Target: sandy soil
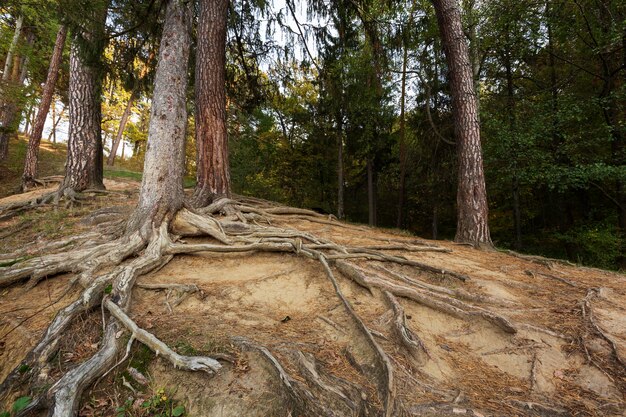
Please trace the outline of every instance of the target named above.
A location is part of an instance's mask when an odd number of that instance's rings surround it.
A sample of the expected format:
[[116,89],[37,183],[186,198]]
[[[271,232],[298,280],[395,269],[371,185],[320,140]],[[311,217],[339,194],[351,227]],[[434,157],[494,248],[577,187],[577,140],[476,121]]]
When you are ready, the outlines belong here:
[[[346,278],[340,278],[341,290],[392,360],[398,398],[406,415],[569,415],[626,416],[626,369],[622,361],[626,358],[626,279],[625,275],[537,259],[524,259],[504,253],[480,251],[445,241],[421,241],[452,252],[448,253],[393,250],[385,252],[470,276],[466,283],[447,275],[420,272],[417,268],[373,261],[353,260],[354,265],[377,265],[430,285],[458,291],[476,297],[466,303],[503,315],[518,326],[517,334],[508,334],[483,319],[458,318],[407,299],[399,299],[407,316],[407,325],[423,341],[429,355],[413,355],[400,345],[392,329],[393,314],[381,291],[370,292]],[[178,256],[158,272],[141,277],[138,282],[195,284],[202,290],[170,309],[171,293],[136,288],[131,315],[136,322],[179,350],[227,353],[237,359],[214,377],[176,370],[160,358],[152,359],[144,371],[152,382],[143,394],[135,394],[120,384],[119,374],[99,383],[86,397],[82,415],[114,415],[114,407],[129,397],[144,398],[158,387],[169,387],[190,416],[294,416],[292,406],[276,373],[257,352],[242,350],[235,340],[242,337],[268,348],[289,372],[298,373],[297,355],[314,358],[326,380],[345,379],[360,388],[361,396],[375,407],[381,406],[373,373],[373,353],[346,312],[319,263],[293,254],[202,254]],[[69,275],[47,279],[26,293],[18,285],[0,291],[0,381],[36,342],[56,311],[76,297],[76,289],[68,289]],[[286,218],[277,225],[308,232],[339,244],[353,246],[411,243],[417,238],[362,226],[322,224]],[[75,330],[85,338],[82,351],[64,351],[60,358],[69,367],[96,350],[100,310]],[[129,187],[109,182],[106,188]]]

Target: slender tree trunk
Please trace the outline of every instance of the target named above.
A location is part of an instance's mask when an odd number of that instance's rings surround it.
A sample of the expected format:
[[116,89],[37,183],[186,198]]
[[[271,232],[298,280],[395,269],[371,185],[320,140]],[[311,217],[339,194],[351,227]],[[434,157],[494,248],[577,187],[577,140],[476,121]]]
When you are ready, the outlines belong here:
[[368,202],[368,221],[369,225],[373,226],[377,226],[376,201],[376,179],[374,163],[372,159],[368,159],[367,162]]
[[185,133],[187,124],[186,98],[188,65],[191,40],[191,3],[185,3],[181,0],[170,0],[167,5],[166,14],[155,77],[147,149],[145,157],[144,169],[138,205],[128,224],[128,231],[140,230],[144,236],[149,236],[154,228],[164,221],[171,219],[182,206],[184,197],[183,186]]
[[11,66],[13,63],[13,58],[18,41],[21,34],[23,23],[23,16],[19,15],[16,21],[16,26],[14,31],[14,35],[8,50],[3,71],[2,80],[7,82],[10,78],[11,72]]
[[67,33],[67,26],[61,25],[58,32],[52,56],[50,62],[46,82],[43,89],[40,105],[32,130],[29,140],[22,179],[22,190],[35,186],[35,180],[37,176],[38,154],[43,130],[50,106],[53,99],[53,95],[58,77],[59,67],[62,60],[62,55]]
[[[337,126],[337,216],[340,220],[345,218],[345,181],[344,158],[344,121],[345,97],[343,78],[340,73],[338,87],[334,90],[339,92],[339,104],[335,115]],[[339,0],[337,4],[338,21],[337,22],[337,29],[339,40],[339,59],[343,58],[345,53],[346,33],[347,21],[346,10],[344,0]]]
[[438,237],[438,206],[436,202],[433,204],[432,213],[432,239],[437,241]]
[[136,92],[133,92],[130,97],[124,112],[121,119],[116,136],[112,143],[111,150],[107,160],[107,165],[113,167],[118,147],[123,137],[123,133],[126,126],[133,106],[136,99]]
[[[507,91],[507,110],[509,122],[509,134],[512,139],[511,148],[512,152],[511,156],[512,160],[512,172],[513,176],[512,181],[513,217],[514,233],[514,246],[516,250],[520,250],[522,246],[521,235],[521,215],[519,193],[519,178],[517,173],[518,169],[516,157],[519,147],[517,138],[516,123],[516,106],[511,54],[507,51],[503,59],[505,67]],[[509,32],[507,26],[507,45],[509,44],[508,39]]]
[[399,157],[400,167],[399,190],[399,198],[397,210],[397,221],[396,226],[399,228],[403,227],[404,221],[404,212],[405,196],[406,192],[405,188],[407,155],[407,151],[405,121],[405,108],[406,86],[406,78],[407,60],[408,56],[406,42],[403,49],[403,57],[400,104],[400,116],[399,139]]
[[53,99],[52,106],[52,115],[53,125],[50,132],[48,137],[48,141],[52,140],[55,145],[56,143],[56,133],[57,127],[61,120],[66,110],[66,107],[62,108],[60,113],[56,117],[56,105],[54,100]]
[[[57,123],[56,112],[56,105],[54,97],[52,101],[51,100],[51,104],[52,122],[53,124],[50,131],[48,135],[48,141],[51,141],[51,138],[54,138],[53,143],[56,144],[56,126],[58,122]],[[60,116],[59,119],[60,121]]]
[[196,98],[196,115],[195,120],[197,160],[197,181],[193,201],[194,206],[205,206],[217,197],[230,196],[231,188],[226,121],[225,74],[225,52],[228,0],[201,0],[199,4],[200,9],[198,25],[197,58],[195,78]]
[[23,16],[20,15],[17,19],[13,37],[6,58],[0,88],[2,98],[0,102],[0,161],[4,160],[8,154],[9,139],[16,128],[17,105],[15,96],[16,92],[14,91],[17,81],[19,70],[16,74],[16,66],[19,66],[19,56],[15,54],[15,50],[22,32],[23,24]]
[[476,246],[489,248],[493,247],[488,226],[488,208],[484,175],[477,103],[467,45],[465,41],[457,0],[433,0],[448,65],[452,99],[452,104],[459,165],[457,200],[457,230],[455,240],[459,242],[470,243]]
[[83,42],[89,42],[90,53],[98,57],[97,59],[87,59],[83,51],[84,47],[79,46],[77,33],[72,42],[70,56],[69,102],[69,127],[65,178],[59,189],[61,191],[71,190],[75,192],[79,192],[90,188],[103,189],[103,147],[101,125],[101,108],[102,70],[98,61],[104,46],[104,30],[108,4],[103,4],[99,10],[95,11],[91,31],[82,33]]
[[338,123],[339,125],[337,139],[337,170],[338,180],[337,185],[338,189],[337,200],[337,217],[342,220],[345,216],[345,209],[344,196],[345,188],[343,156],[343,125],[340,114],[338,118]]
[[125,158],[125,142],[122,142],[122,152],[121,159],[124,160]]
[[31,118],[33,110],[34,104],[30,105],[29,105],[26,112],[25,123],[24,129],[22,133],[25,135],[29,135],[29,131],[31,124]]

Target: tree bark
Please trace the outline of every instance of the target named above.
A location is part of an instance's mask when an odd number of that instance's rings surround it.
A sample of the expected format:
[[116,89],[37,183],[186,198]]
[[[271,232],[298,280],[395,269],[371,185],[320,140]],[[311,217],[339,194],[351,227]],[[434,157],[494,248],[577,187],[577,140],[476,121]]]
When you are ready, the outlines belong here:
[[184,197],[183,186],[185,133],[187,122],[186,94],[188,65],[191,40],[191,2],[186,4],[181,0],[170,0],[167,5],[166,14],[155,77],[153,99],[143,175],[138,205],[127,226],[128,231],[138,230],[146,237],[152,233],[153,227],[158,226],[164,221],[171,219],[182,206]]
[[130,97],[124,112],[121,119],[116,136],[112,144],[110,153],[107,160],[107,165],[113,167],[118,147],[123,137],[123,133],[128,121],[134,102],[136,99],[136,92],[133,92]]
[[40,105],[32,130],[29,140],[22,179],[22,189],[26,189],[35,185],[35,180],[37,176],[38,157],[39,147],[43,130],[50,106],[52,101],[56,83],[58,78],[59,67],[62,60],[62,55],[67,33],[67,26],[61,25],[57,34],[56,40],[52,56],[50,60],[49,68],[46,81],[43,90]]
[[16,21],[16,26],[14,31],[14,35],[11,42],[5,61],[2,78],[3,81],[8,81],[10,77],[11,71],[11,66],[13,63],[13,58],[16,46],[20,36],[23,24],[23,15],[19,15]]
[[69,129],[65,180],[61,185],[61,189],[69,188],[77,192],[90,188],[104,188],[103,181],[103,149],[101,129],[101,78],[100,69],[89,64],[82,55],[76,38],[72,42],[70,57],[69,104]]
[[11,67],[19,64],[19,60],[15,53],[16,47],[22,32],[23,22],[23,16],[20,15],[17,19],[13,37],[6,57],[2,78],[2,82],[0,86],[3,97],[0,103],[0,161],[4,160],[8,154],[8,143],[12,132],[16,129],[15,122],[17,111],[17,107],[15,100],[10,91],[16,83],[16,77],[12,76],[16,69]]
[[433,0],[443,45],[449,70],[449,74],[458,158],[457,222],[456,241],[475,245],[473,246],[492,248],[492,244],[488,224],[488,208],[484,175],[477,101],[474,86],[468,48],[462,28],[460,12],[456,0]]
[[228,154],[228,141],[226,123],[225,70],[225,53],[228,0],[201,0],[198,24],[197,59],[195,76],[196,100],[196,115],[195,120],[197,160],[197,181],[193,201],[194,206],[205,206],[218,197],[229,197],[231,193],[230,174]]
[[345,205],[344,200],[345,188],[343,156],[343,125],[340,114],[338,118],[337,152],[337,170],[338,180],[337,185],[338,189],[337,202],[337,215],[338,219],[343,219],[345,216]]

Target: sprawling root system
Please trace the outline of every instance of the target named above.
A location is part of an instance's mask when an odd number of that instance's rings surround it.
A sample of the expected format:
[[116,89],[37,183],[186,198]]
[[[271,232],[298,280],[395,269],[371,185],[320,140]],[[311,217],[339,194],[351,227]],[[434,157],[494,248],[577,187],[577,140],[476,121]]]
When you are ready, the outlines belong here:
[[[57,298],[65,300],[37,343],[0,375],[6,376],[0,388],[0,403],[27,393],[34,399],[23,413],[47,411],[51,416],[77,415],[86,391],[110,374],[124,368],[133,345],[142,344],[169,363],[172,370],[203,373],[208,387],[226,371],[237,375],[263,368],[265,378],[274,380],[283,415],[320,416],[489,415],[623,415],[626,383],[625,317],[626,281],[623,276],[562,265],[541,258],[526,259],[498,253],[487,253],[448,243],[435,244],[343,223],[311,211],[282,206],[266,201],[242,197],[219,200],[201,210],[181,209],[174,218],[155,227],[150,236],[124,231],[123,214],[113,209],[97,211],[89,219],[100,229],[43,245],[44,255],[32,258],[21,258],[20,251],[2,256],[0,285],[13,291],[36,291],[43,280],[61,279],[65,288]],[[224,318],[229,291],[228,268],[210,270],[217,258],[244,262],[264,253],[296,269],[258,278],[257,283],[285,276],[299,277],[298,268],[308,271],[318,290],[315,298],[294,301],[288,316],[279,305],[274,312],[256,320]],[[170,327],[181,326],[181,320],[202,321],[204,330],[225,336],[234,354],[182,354],[140,323],[157,308],[145,312],[147,295],[164,300],[162,314],[171,315]],[[94,347],[84,359],[58,370],[59,351],[69,343],[84,344],[71,338],[73,327],[88,314],[98,318]],[[210,264],[201,279],[188,279],[184,272],[165,282],[158,278],[170,262],[194,256]],[[6,321],[0,337],[14,336],[22,321]],[[274,288],[278,291],[297,292],[299,287],[295,288]],[[13,314],[3,302],[7,320]],[[240,309],[247,308],[240,296]]]

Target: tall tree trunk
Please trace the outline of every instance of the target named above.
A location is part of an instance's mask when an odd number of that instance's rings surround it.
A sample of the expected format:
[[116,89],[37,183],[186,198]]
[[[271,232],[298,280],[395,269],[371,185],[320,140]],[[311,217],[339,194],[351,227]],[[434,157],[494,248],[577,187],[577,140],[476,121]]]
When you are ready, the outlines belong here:
[[484,175],[477,103],[467,45],[461,24],[461,17],[456,0],[433,0],[449,71],[453,113],[459,165],[457,199],[457,229],[455,239],[458,242],[470,243],[476,246],[489,248],[493,247],[488,226],[488,208]]
[[[103,189],[103,147],[101,125],[101,107],[102,71],[99,63],[100,55],[103,51],[104,30],[107,12],[108,4],[103,4],[95,11],[90,32],[82,32],[82,42],[88,42],[88,48],[84,45],[79,45],[79,35],[75,34],[72,42],[70,56],[69,102],[69,125],[67,155],[65,178],[59,189],[60,191],[71,190],[75,192],[79,192],[90,188]],[[93,55],[89,60],[85,55],[86,48]]]
[[27,107],[25,121],[24,129],[22,133],[25,135],[29,135],[29,131],[31,127],[31,121],[34,104],[32,104]]
[[[337,215],[338,219],[345,219],[345,181],[344,158],[344,115],[346,94],[345,96],[343,78],[340,73],[338,85],[334,90],[339,92],[339,105],[336,109],[335,116],[337,127]],[[337,29],[339,40],[339,59],[343,58],[345,53],[347,20],[345,4],[344,0],[341,0],[336,3],[337,7]]]
[[432,210],[432,239],[437,241],[438,237],[438,206],[436,201],[433,205]]
[[400,109],[399,143],[399,157],[400,167],[399,190],[399,197],[397,211],[397,221],[396,226],[402,229],[404,221],[405,187],[406,176],[407,152],[405,121],[405,107],[406,85],[406,79],[407,61],[408,55],[406,43],[404,43],[403,54],[402,75],[401,86]]
[[183,186],[185,133],[187,122],[186,98],[188,65],[191,40],[191,2],[187,3],[180,0],[170,0],[167,5],[166,14],[155,77],[153,98],[148,136],[148,143],[138,205],[127,226],[129,231],[139,230],[146,236],[150,235],[154,226],[158,226],[164,221],[171,219],[182,206],[184,197]]
[[122,140],[124,131],[128,121],[132,108],[137,97],[136,98],[137,92],[133,91],[122,116],[115,139],[114,139],[112,144],[110,153],[107,160],[107,166],[113,166],[119,145]]
[[3,71],[2,80],[7,82],[10,78],[11,74],[11,66],[13,63],[13,59],[15,51],[16,46],[22,31],[23,23],[23,17],[21,14],[17,19],[13,37],[6,56],[5,63]]
[[337,215],[338,219],[343,219],[345,216],[345,208],[344,197],[345,187],[343,155],[343,124],[341,114],[338,118],[339,128],[338,126],[337,145],[337,185],[338,189],[337,200]]
[[18,94],[14,90],[18,80],[17,79],[18,75],[13,76],[16,70],[15,66],[19,66],[19,56],[15,54],[15,50],[22,32],[23,24],[23,16],[20,15],[17,19],[13,37],[6,58],[2,78],[2,82],[0,86],[2,98],[0,102],[0,161],[4,160],[8,154],[8,143],[12,133],[17,129],[16,125],[17,107],[15,94]]
[[56,40],[52,56],[50,60],[49,68],[46,81],[43,90],[39,109],[30,135],[22,179],[22,188],[23,190],[34,186],[37,175],[38,155],[41,138],[43,130],[50,106],[53,99],[53,95],[58,77],[59,67],[62,60],[62,55],[67,33],[67,26],[61,25],[57,34]]
[[[519,194],[519,178],[517,173],[518,169],[516,156],[519,149],[516,127],[516,106],[511,54],[510,51],[506,51],[503,61],[505,66],[507,93],[507,113],[509,124],[509,134],[512,139],[511,148],[512,152],[511,156],[512,160],[512,172],[513,176],[512,181],[513,217],[514,233],[514,246],[516,250],[520,250],[522,246],[521,237],[521,214]],[[506,44],[510,45],[508,41],[509,33],[507,24],[507,30],[506,34],[507,40]]]
[[61,185],[62,189],[68,188],[78,192],[91,188],[104,188],[103,181],[103,149],[101,127],[101,99],[100,94],[101,84],[100,69],[90,66],[81,55],[80,47],[76,44],[77,40],[75,38],[71,47],[70,60],[69,105],[69,122],[68,147],[65,179]]
[[48,138],[49,142],[52,138],[52,142],[55,144],[57,143],[56,138],[56,133],[57,127],[61,120],[66,110],[66,107],[63,107],[57,117],[56,112],[56,105],[54,99],[52,102],[52,115],[53,125],[51,129]]
[[196,97],[196,115],[195,119],[197,160],[197,181],[193,201],[194,206],[205,206],[218,197],[229,197],[231,192],[229,159],[228,158],[228,141],[226,123],[225,72],[225,52],[228,0],[201,0],[199,4],[200,10],[198,24],[197,58],[195,78]]

